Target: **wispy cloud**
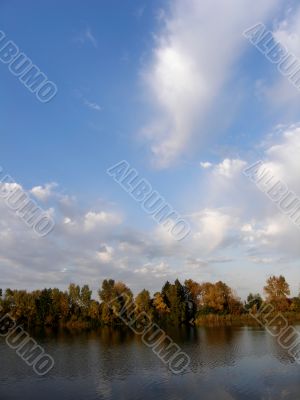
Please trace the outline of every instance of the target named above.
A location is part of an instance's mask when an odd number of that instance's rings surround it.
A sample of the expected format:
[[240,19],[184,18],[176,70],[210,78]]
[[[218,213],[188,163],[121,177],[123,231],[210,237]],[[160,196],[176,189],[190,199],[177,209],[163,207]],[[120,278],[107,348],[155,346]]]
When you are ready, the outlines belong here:
[[86,29],[79,34],[76,38],[75,40],[82,45],[87,44],[85,43],[90,43],[93,47],[97,48],[98,47],[98,43],[94,35],[93,35],[90,27],[86,27]]
[[[220,115],[222,111],[217,104],[221,96],[226,96],[222,89],[232,76],[235,63],[239,60],[245,46],[241,34],[245,27],[267,17],[279,0],[267,0],[260,3],[254,9],[250,0],[230,0],[224,3],[217,0],[193,0],[188,3],[184,0],[174,0],[169,8],[170,12],[162,21],[163,28],[155,35],[155,45],[149,63],[143,68],[142,75],[150,101],[153,107],[151,112],[150,123],[146,124],[142,130],[146,140],[150,142],[152,155],[155,161],[155,165],[162,168],[168,167],[174,163],[186,150],[191,141],[191,137],[197,133],[198,137],[203,140],[208,134],[207,126],[210,122],[209,117],[213,114],[213,122],[216,114]],[[245,14],[245,9],[251,10]]]
[[145,5],[141,5],[141,6],[136,9],[135,8],[134,15],[138,20],[142,18],[144,14],[146,6]]
[[83,100],[84,101],[84,105],[85,105],[91,109],[95,110],[96,111],[100,111],[98,112],[102,111],[102,107],[98,104],[97,103],[88,101],[85,97]]

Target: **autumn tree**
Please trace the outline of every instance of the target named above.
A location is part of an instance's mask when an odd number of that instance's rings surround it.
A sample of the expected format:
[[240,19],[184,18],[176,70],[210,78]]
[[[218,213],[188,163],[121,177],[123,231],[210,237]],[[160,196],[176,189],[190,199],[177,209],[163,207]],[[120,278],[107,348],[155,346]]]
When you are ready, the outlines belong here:
[[80,313],[80,303],[81,305],[80,298],[80,286],[73,283],[72,282],[69,286],[68,294],[69,300],[70,313],[73,321],[75,321],[79,319]]
[[279,277],[273,276],[269,277],[264,288],[264,291],[266,295],[266,301],[272,304],[277,310],[284,311],[288,308],[288,300],[287,296],[290,295],[290,291],[289,286],[284,277],[281,274]]
[[152,321],[153,315],[153,309],[152,302],[149,291],[145,289],[144,289],[136,296],[135,301],[135,311],[136,315],[143,313],[147,314],[147,315]]
[[189,299],[195,303],[198,309],[199,305],[200,307],[202,289],[201,284],[198,283],[198,282],[191,280],[193,279],[189,279],[185,281],[184,284],[187,290]]
[[[2,313],[9,313],[19,324],[30,326],[38,325],[59,326],[97,326],[104,324],[110,325],[134,323],[136,327],[142,322],[141,315],[145,315],[144,322],[148,323],[152,318],[160,324],[169,323],[177,326],[190,321],[192,317],[196,317],[200,314],[241,315],[246,308],[252,312],[257,312],[262,308],[263,300],[259,294],[254,295],[250,293],[244,307],[231,288],[221,281],[214,283],[207,282],[201,284],[189,279],[182,285],[178,279],[174,283],[166,282],[163,286],[161,292],[155,293],[152,299],[148,290],[144,289],[134,299],[130,288],[123,283],[110,279],[103,281],[98,293],[101,303],[92,298],[92,292],[88,285],[79,286],[73,283],[69,285],[68,291],[62,291],[57,288],[31,291],[6,289],[4,293],[0,290],[0,304],[3,308]],[[266,296],[266,302],[272,303],[277,310],[300,313],[300,296],[289,299],[290,292],[288,284],[283,276],[271,276],[268,280],[264,289]]]
[[200,310],[201,302],[202,287],[199,283],[192,280],[193,279],[187,279],[184,284],[186,293],[186,298],[188,303],[188,307],[189,319],[190,320],[194,319],[196,316],[198,311]]
[[101,301],[100,307],[101,319],[104,324],[112,324],[119,323],[120,315],[128,319],[134,310],[133,295],[130,289],[122,282],[116,282],[111,279],[109,280],[104,280],[102,284],[102,288],[98,292],[99,297]]
[[167,305],[164,300],[164,296],[160,292],[156,292],[154,295],[153,304],[154,308],[155,318],[158,320],[162,320],[166,318],[170,312],[170,308]]
[[207,313],[228,313],[230,310],[230,304],[234,301],[234,296],[230,287],[228,287],[224,282],[220,281],[214,284],[210,282],[202,284],[201,289],[202,287],[201,295],[202,299],[201,300],[201,306],[202,312]]
[[291,299],[290,310],[296,312],[300,312],[300,297],[294,297]]

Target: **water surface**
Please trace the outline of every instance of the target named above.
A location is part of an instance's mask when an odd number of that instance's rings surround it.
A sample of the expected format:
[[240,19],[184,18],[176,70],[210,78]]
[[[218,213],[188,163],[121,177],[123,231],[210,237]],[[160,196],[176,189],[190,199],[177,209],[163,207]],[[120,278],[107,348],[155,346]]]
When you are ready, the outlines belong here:
[[55,360],[55,367],[44,377],[38,376],[6,344],[4,340],[0,338],[0,400],[61,400],[117,400],[121,399],[136,400],[178,400],[182,399],[227,400],[233,399],[242,400],[274,400],[278,399],[293,400],[300,400],[300,366],[278,345],[277,341],[261,328],[239,327],[225,327],[221,328],[184,328],[170,331],[169,334],[191,358],[191,363],[188,369],[179,375],[173,375],[165,364],[130,331],[105,328],[97,331],[80,333],[62,332],[37,332],[31,333],[35,338]]

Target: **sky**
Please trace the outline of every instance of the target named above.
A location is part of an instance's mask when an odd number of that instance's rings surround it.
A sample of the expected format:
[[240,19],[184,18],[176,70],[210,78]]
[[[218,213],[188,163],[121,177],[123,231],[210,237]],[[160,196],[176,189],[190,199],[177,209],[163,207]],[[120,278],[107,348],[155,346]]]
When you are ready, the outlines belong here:
[[[243,169],[259,160],[264,160],[296,195],[300,195],[299,171],[300,167],[300,93],[257,48],[242,35],[245,30],[261,22],[288,51],[300,58],[300,5],[295,1],[265,0],[254,5],[251,0],[175,0],[165,1],[109,0],[64,2],[55,0],[35,1],[0,0],[0,30],[57,86],[57,95],[44,104],[10,72],[7,64],[0,62],[1,120],[0,167],[56,222],[53,231],[41,238],[0,198],[0,288],[33,289],[51,287],[66,289],[69,283],[88,284],[95,292],[105,278],[125,281],[136,294],[145,287],[153,293],[161,288],[165,280],[225,281],[243,298],[250,292],[261,292],[268,276],[284,274],[295,296],[300,290],[300,231],[255,184],[243,174]],[[189,223],[192,232],[179,242],[143,210],[139,203],[108,174],[106,170],[121,161],[125,161]]]

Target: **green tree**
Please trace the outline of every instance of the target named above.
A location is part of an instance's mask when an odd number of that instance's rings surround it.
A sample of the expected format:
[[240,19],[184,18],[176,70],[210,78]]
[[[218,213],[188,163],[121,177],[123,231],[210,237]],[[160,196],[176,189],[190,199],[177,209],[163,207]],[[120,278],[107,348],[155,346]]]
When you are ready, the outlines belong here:
[[254,313],[258,312],[260,309],[263,303],[263,300],[259,293],[255,294],[250,293],[247,298],[247,303],[246,301],[245,307],[249,312]]
[[177,325],[187,322],[188,318],[188,304],[186,296],[186,291],[184,287],[177,278],[173,285],[168,282],[165,284],[162,290],[162,295],[165,303],[168,307],[170,311],[167,316],[167,322]]
[[81,289],[80,295],[80,299],[81,313],[83,318],[87,318],[89,315],[89,310],[91,305],[91,301],[92,291],[90,290],[88,285],[84,285]]

